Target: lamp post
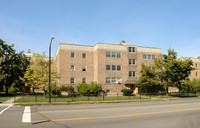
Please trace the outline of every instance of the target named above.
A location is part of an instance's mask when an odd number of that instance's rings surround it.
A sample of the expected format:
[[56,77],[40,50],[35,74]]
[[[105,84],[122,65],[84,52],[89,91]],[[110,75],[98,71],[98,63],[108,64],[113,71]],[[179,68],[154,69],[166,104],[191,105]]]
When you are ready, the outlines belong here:
[[51,48],[52,40],[54,39],[54,35],[53,37],[52,35],[49,48],[49,103],[51,103]]

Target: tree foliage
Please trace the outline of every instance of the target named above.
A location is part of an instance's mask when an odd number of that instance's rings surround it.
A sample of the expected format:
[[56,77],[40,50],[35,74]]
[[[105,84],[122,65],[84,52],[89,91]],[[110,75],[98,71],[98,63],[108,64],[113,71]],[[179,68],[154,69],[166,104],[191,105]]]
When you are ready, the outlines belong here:
[[101,90],[101,84],[97,84],[97,82],[91,82],[89,85],[85,83],[82,83],[78,84],[77,89],[79,94],[98,94]]
[[163,90],[163,86],[166,91],[168,94],[168,87],[172,86],[173,87],[178,87],[180,90],[182,85],[181,83],[188,77],[191,70],[193,70],[192,65],[193,63],[191,59],[190,58],[186,59],[180,58],[179,60],[177,57],[177,51],[176,53],[173,49],[169,49],[168,52],[168,54],[163,54],[161,58],[157,57],[154,61],[155,66],[154,64],[155,69],[151,69],[146,66],[142,65],[142,69],[140,72],[141,75],[139,79],[139,83],[145,83],[145,86],[142,87],[145,88],[149,91],[161,91]]
[[6,90],[6,94],[8,94],[8,87],[15,86],[20,88],[23,84],[24,86],[24,79],[23,81],[24,74],[28,65],[29,65],[29,62],[24,55],[23,52],[18,53],[13,49],[14,45],[9,45],[5,43],[6,42],[1,39],[0,40],[0,86],[2,87],[4,86]]
[[[45,53],[44,51],[43,54],[33,53],[33,60],[29,66],[24,77],[26,80],[26,81],[25,85],[29,87],[36,88],[44,87],[42,88],[44,88],[48,86],[49,74],[49,62],[46,58]],[[51,81],[52,85],[56,85],[57,80],[60,78],[60,74],[57,71],[55,67],[51,67]],[[52,59],[51,61],[53,62]]]

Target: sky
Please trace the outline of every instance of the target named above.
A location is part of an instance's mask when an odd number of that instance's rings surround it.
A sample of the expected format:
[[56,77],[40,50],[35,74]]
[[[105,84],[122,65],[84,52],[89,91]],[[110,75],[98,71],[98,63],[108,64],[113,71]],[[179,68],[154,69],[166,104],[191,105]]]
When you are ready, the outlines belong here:
[[190,57],[197,58],[200,54],[200,0],[0,0],[0,38],[9,44],[15,44],[14,48],[19,52],[24,50],[26,53],[29,48],[32,52],[39,53],[46,52],[48,57],[49,44],[52,36],[56,37],[55,38],[52,43],[52,55],[54,57],[59,43],[64,43],[86,45],[94,45],[97,43],[104,43],[119,44],[121,40],[125,40],[126,43],[140,46],[162,48],[163,54],[166,54],[169,48],[173,49],[178,53],[178,57]]

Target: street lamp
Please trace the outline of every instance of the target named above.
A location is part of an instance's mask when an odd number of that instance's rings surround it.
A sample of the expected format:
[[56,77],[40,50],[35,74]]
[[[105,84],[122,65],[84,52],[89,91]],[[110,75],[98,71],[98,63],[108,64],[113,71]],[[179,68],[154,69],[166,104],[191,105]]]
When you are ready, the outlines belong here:
[[54,39],[54,35],[53,37],[52,35],[49,48],[49,103],[51,103],[51,48],[52,40]]

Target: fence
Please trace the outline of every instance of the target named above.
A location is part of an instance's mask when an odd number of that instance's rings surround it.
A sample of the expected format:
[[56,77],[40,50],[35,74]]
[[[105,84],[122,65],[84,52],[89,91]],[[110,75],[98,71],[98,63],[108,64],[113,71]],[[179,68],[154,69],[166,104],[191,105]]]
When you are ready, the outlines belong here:
[[[109,101],[134,100],[149,99],[156,99],[169,98],[192,97],[196,97],[200,96],[200,93],[187,93],[184,92],[180,93],[169,93],[167,96],[166,93],[143,93],[135,95],[122,96],[117,93],[115,96],[108,96],[104,93],[101,95],[96,96],[92,95],[81,95],[75,94],[67,96],[60,96],[52,95],[51,98],[51,102],[73,102],[90,101]],[[14,101],[17,102],[49,102],[49,98],[48,95],[45,95],[41,93],[35,93],[33,94],[14,94]],[[15,97],[21,97],[20,99],[16,100],[17,98]]]

